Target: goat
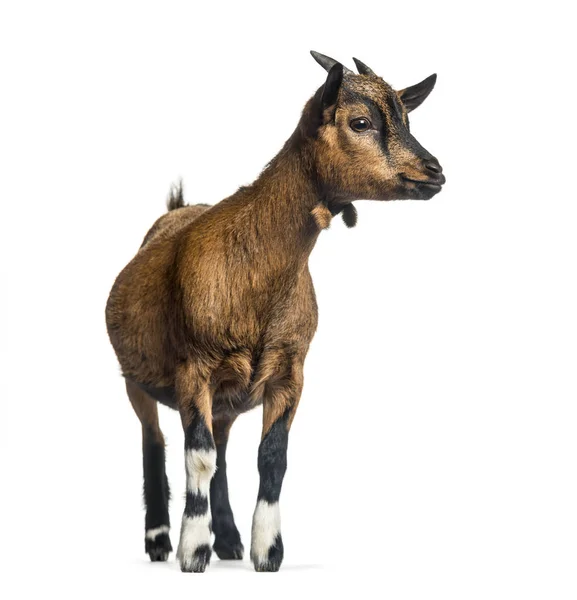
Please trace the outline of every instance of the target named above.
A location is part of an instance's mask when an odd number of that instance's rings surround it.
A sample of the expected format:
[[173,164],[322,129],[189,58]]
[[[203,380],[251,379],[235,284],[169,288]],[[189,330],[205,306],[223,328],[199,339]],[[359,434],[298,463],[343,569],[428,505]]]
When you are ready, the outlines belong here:
[[258,452],[259,490],[252,524],[251,559],[257,571],[278,571],[283,558],[279,500],[285,470],[288,437],[303,388],[303,364],[317,325],[317,305],[307,260],[321,231],[340,213],[348,227],[357,223],[353,200],[431,199],[446,181],[439,162],[417,142],[409,130],[408,113],[421,104],[434,87],[437,75],[397,92],[357,58],[357,74],[325,55],[310,52],[328,72],[325,82],[306,104],[294,133],[254,182],[213,206],[184,204],[181,186],[172,190],[167,213],[155,222],[136,255],[117,277],[106,306],[107,329],[124,377],[128,397],[142,424],[145,505],[145,549],[152,561],[165,561],[172,548],[169,536],[169,487],[165,472],[164,440],[158,421],[157,401],[179,411],[184,432],[186,479],[186,499],[177,554],[182,572],[205,572],[213,549],[220,559],[242,559],[244,550],[228,498],[225,454],[230,429],[239,414],[263,404],[262,436]]

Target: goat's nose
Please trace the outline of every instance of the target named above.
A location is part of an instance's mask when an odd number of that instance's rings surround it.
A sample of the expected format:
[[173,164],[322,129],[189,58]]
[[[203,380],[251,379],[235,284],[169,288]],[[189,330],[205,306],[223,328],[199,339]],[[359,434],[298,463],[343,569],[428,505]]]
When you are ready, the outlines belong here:
[[438,161],[436,159],[433,159],[426,161],[424,166],[428,170],[436,174],[441,174],[442,172],[442,168]]

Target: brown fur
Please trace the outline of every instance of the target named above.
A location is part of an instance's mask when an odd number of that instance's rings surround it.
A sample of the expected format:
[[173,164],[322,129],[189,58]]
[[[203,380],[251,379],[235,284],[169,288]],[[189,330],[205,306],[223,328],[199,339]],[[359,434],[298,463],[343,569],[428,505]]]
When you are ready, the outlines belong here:
[[164,445],[164,438],[159,426],[158,411],[157,402],[142,390],[132,381],[126,379],[126,386],[127,394],[135,412],[141,422],[143,428],[152,434],[152,439],[160,444]]
[[[316,326],[316,303],[306,260],[319,231],[310,212],[317,202],[313,192],[299,173],[291,156],[287,155],[270,167],[249,193],[241,191],[207,211],[194,207],[180,208],[162,217],[147,235],[139,253],[120,274],[112,290],[107,310],[109,332],[124,374],[128,379],[155,386],[176,386],[179,409],[187,421],[192,405],[211,421],[213,395],[217,413],[240,412],[258,404],[268,393],[272,401],[283,404],[293,402],[291,374],[294,365],[301,366]],[[288,207],[288,199],[300,198],[301,206]],[[296,213],[283,224],[289,208]],[[278,234],[279,227],[284,229],[284,237]]]
[[323,204],[319,203],[312,209],[311,213],[319,229],[327,229],[330,225],[332,218],[332,214],[328,208]]
[[230,415],[228,416],[214,419],[213,424],[213,435],[216,446],[225,443],[228,439],[231,427],[236,419],[236,415]]
[[[177,407],[186,426],[199,413],[222,439],[238,414],[264,402],[263,435],[288,408],[291,422],[302,390],[302,366],[317,325],[317,306],[307,260],[321,230],[328,227],[333,215],[345,210],[349,226],[356,222],[356,213],[350,202],[358,198],[389,199],[412,197],[416,185],[401,178],[427,179],[422,162],[432,157],[406,132],[407,111],[400,105],[401,117],[396,122],[391,112],[391,97],[400,104],[398,94],[378,76],[346,74],[333,105],[319,106],[322,89],[307,103],[297,129],[281,151],[251,186],[243,188],[214,206],[183,206],[182,190],[172,193],[168,212],[153,224],[136,256],[120,273],[111,291],[106,311],[108,330],[137,413],[155,423],[154,413],[132,382],[175,389]],[[386,137],[387,153],[376,133],[358,135],[349,126],[351,119],[368,116],[367,97],[380,112]]]

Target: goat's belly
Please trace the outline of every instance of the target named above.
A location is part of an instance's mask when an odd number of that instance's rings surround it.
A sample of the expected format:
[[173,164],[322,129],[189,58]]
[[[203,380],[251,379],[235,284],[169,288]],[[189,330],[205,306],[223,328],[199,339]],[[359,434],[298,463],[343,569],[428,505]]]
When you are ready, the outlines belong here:
[[158,402],[173,409],[177,409],[176,394],[175,387],[173,386],[157,387],[145,384],[134,382],[137,385],[152,398]]
[[[252,399],[247,392],[238,386],[228,385],[214,393],[212,411],[214,420],[225,417],[235,416],[248,411],[262,403],[262,399],[256,400]],[[137,383],[137,385],[153,399],[162,404],[176,410],[178,409],[175,386],[156,387],[145,384]]]
[[214,395],[212,409],[213,420],[217,420],[226,417],[232,417],[246,412],[262,404],[262,399],[253,400],[248,393],[239,393],[231,394],[224,391]]
[[[293,353],[278,349],[268,349],[263,352],[255,365],[253,361],[253,357],[249,350],[239,350],[228,354],[212,372],[210,384],[213,391],[212,408],[213,418],[217,419],[228,416],[236,416],[262,404],[264,398],[268,396],[278,399],[291,393],[295,384],[300,381],[300,361],[294,362]],[[126,375],[155,400],[174,409],[179,408],[174,385],[155,385],[139,383],[136,379]]]

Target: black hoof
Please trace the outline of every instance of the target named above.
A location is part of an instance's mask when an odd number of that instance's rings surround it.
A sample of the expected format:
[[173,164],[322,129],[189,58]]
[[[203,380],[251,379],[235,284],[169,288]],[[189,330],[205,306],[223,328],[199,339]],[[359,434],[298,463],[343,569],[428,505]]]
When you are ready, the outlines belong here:
[[211,549],[209,545],[205,544],[196,548],[192,557],[188,558],[180,557],[180,567],[182,572],[190,572],[203,573],[210,562],[211,554]]
[[242,560],[244,553],[244,548],[239,538],[238,542],[231,544],[230,543],[221,541],[217,539],[214,544],[213,548],[219,559],[224,560]]
[[220,560],[242,560],[244,553],[244,548],[241,542],[240,535],[234,523],[224,525],[221,523],[215,527],[215,539],[213,548]]
[[163,533],[156,536],[155,540],[145,539],[145,550],[149,555],[151,562],[163,562],[167,560],[169,554],[172,550],[172,546],[168,534]]
[[279,570],[283,560],[284,550],[282,539],[280,535],[278,535],[273,545],[269,549],[267,558],[264,560],[260,560],[253,555],[252,559],[256,572],[276,572]]

